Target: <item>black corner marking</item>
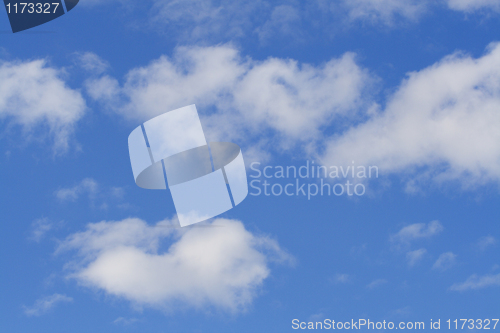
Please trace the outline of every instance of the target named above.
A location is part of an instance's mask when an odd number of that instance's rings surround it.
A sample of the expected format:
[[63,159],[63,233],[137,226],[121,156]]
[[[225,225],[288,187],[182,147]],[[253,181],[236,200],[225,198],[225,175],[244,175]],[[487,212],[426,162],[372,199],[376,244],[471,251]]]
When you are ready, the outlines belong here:
[[[13,33],[19,32],[25,30],[41,25],[57,18],[65,14],[65,11],[63,5],[62,0],[20,0],[15,1],[11,0],[4,0],[5,7]],[[78,4],[79,0],[64,0],[68,12]]]
[[64,0],[67,11],[68,12],[74,8],[79,2],[79,0]]

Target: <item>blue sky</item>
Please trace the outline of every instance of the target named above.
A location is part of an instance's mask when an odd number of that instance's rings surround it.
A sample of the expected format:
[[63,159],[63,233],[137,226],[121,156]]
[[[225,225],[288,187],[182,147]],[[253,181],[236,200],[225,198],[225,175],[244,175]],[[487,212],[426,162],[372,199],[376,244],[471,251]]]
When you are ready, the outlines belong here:
[[[13,332],[292,332],[292,320],[311,321],[365,319],[398,323],[437,320],[498,318],[498,299],[500,295],[499,229],[500,139],[500,1],[466,0],[245,1],[83,0],[69,14],[30,30],[12,35],[6,13],[0,21],[0,160],[1,272],[0,331]],[[363,196],[249,195],[240,205],[201,226],[178,228],[170,192],[143,190],[134,184],[126,137],[136,126],[158,114],[195,103],[208,141],[231,141],[241,146],[250,180],[266,181],[250,168],[251,162],[260,162],[260,171],[266,166],[303,166],[308,162],[328,166],[377,166],[380,176],[369,179],[328,179],[329,184],[351,181],[366,187]],[[270,184],[295,184],[296,179],[269,179]],[[317,186],[319,179],[299,179],[306,186]]]

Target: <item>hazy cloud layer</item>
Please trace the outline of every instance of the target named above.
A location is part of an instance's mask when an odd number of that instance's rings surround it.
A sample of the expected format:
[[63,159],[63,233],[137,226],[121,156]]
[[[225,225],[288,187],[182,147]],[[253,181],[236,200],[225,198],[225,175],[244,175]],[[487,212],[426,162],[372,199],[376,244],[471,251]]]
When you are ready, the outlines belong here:
[[119,3],[129,11],[142,11],[148,14],[145,20],[135,23],[141,26],[159,30],[183,43],[201,43],[205,45],[256,37],[263,44],[272,39],[281,39],[288,38],[292,42],[300,42],[307,39],[304,35],[304,25],[318,32],[318,21],[325,34],[329,28],[342,26],[343,28],[360,25],[374,27],[396,27],[401,24],[416,23],[424,16],[443,9],[464,12],[465,14],[474,13],[488,14],[500,12],[500,1],[496,0],[338,0],[334,1],[324,0],[305,1],[283,0],[274,1],[258,0],[241,0],[236,2],[228,0],[147,0],[140,3],[143,8],[137,8],[137,4],[130,0],[112,0],[108,1],[88,0],[81,3],[92,5],[113,3]]
[[32,229],[31,234],[32,232],[30,239],[35,241],[36,242],[40,242],[45,235],[55,227],[55,224],[52,222],[47,218],[39,218],[41,219],[36,219],[32,224]]
[[500,0],[447,0],[447,4],[450,9],[467,12],[472,12],[480,10],[484,11],[491,10],[496,11],[496,12],[500,11]]

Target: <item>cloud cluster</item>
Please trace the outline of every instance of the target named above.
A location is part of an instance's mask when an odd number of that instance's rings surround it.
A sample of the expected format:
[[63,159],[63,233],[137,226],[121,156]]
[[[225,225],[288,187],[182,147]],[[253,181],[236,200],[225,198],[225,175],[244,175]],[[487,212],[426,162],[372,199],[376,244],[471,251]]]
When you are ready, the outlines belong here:
[[229,140],[240,143],[246,150],[254,149],[262,155],[277,150],[294,148],[299,144],[312,156],[325,165],[350,165],[354,160],[357,165],[376,165],[382,174],[400,174],[407,178],[407,191],[419,191],[420,184],[431,180],[439,183],[458,180],[465,189],[500,181],[500,116],[497,111],[500,105],[500,44],[491,44],[483,56],[476,59],[461,53],[455,53],[427,68],[410,73],[388,100],[384,109],[378,109],[371,100],[372,84],[377,79],[356,63],[354,54],[349,53],[318,66],[302,64],[290,59],[271,58],[261,61],[241,57],[237,49],[230,45],[210,47],[178,47],[171,59],[164,56],[144,67],[131,69],[121,85],[117,79],[105,75],[88,81],[86,86],[90,96],[128,117],[144,120],[173,109],[194,103],[198,105],[208,141]]
[[63,71],[49,66],[45,60],[38,60],[26,61],[0,62],[0,119],[5,119],[8,124],[22,127],[23,131],[28,137],[33,136],[36,130],[41,127],[47,129],[54,142],[55,151],[61,152],[67,150],[72,132],[76,123],[84,114],[87,105],[79,92],[68,87],[63,79]]
[[399,25],[399,23],[416,22],[429,12],[445,9],[469,13],[491,13],[500,12],[500,1],[496,0],[339,0],[335,1],[321,0],[308,1],[282,0],[273,1],[263,0],[241,0],[236,2],[228,0],[153,0],[140,2],[140,10],[131,0],[116,0],[112,1],[86,0],[85,4],[95,5],[100,4],[119,3],[131,12],[145,11],[150,13],[147,18],[147,23],[142,22],[138,24],[158,29],[169,36],[176,38],[184,43],[198,42],[204,45],[255,37],[263,44],[276,37],[282,40],[288,36],[290,41],[304,41],[308,32],[303,27],[311,28],[314,32],[318,33],[318,26],[325,32],[333,26],[349,26],[355,24],[390,27]]
[[385,109],[361,125],[353,127],[346,132],[329,140],[322,161],[327,165],[336,165],[340,163],[348,163],[353,160],[362,165],[377,165],[382,173],[411,173],[416,171],[427,179],[431,178],[439,182],[446,180],[458,180],[465,186],[500,181],[500,112],[500,44],[491,44],[486,54],[478,59],[459,53],[454,54],[427,68],[416,72],[409,73],[407,78],[388,101]]
[[[412,243],[413,243],[419,240],[428,239],[441,233],[445,229],[440,222],[436,220],[437,221],[432,221],[427,224],[423,223],[417,223],[404,227],[398,232],[390,236],[390,240],[395,250],[399,251],[403,250],[406,251],[406,260],[409,267],[413,267],[423,259],[428,253],[425,248],[421,248],[414,250],[410,250]],[[440,256],[432,268],[436,269],[445,270],[452,266],[456,257],[453,253],[449,252]]]
[[[72,271],[69,276],[75,279],[82,285],[103,290],[108,294],[126,299],[139,306],[144,305],[169,310],[175,305],[199,308],[207,306],[233,312],[245,309],[251,302],[256,293],[270,273],[268,265],[270,261],[291,262],[293,258],[280,248],[277,242],[267,237],[257,236],[246,230],[241,222],[235,220],[217,219],[206,225],[185,229],[176,229],[171,221],[163,221],[151,227],[140,219],[129,218],[118,222],[109,222],[105,221],[88,225],[86,230],[69,236],[61,245],[57,251],[77,250],[79,259],[71,265]],[[170,243],[163,251],[166,241]]]
[[87,82],[87,88],[90,95],[97,100],[103,101],[126,116],[144,120],[176,108],[195,103],[197,104],[209,139],[237,140],[245,137],[246,142],[263,138],[262,133],[268,133],[271,138],[278,138],[281,145],[286,146],[321,138],[321,131],[336,120],[347,118],[353,120],[364,103],[363,94],[373,80],[367,72],[356,64],[354,54],[348,53],[337,59],[333,59],[320,66],[314,66],[287,59],[271,58],[261,61],[241,57],[236,49],[229,45],[211,47],[179,47],[172,58],[162,57],[145,67],[132,69],[121,86],[116,79],[106,76]]
[[487,13],[500,11],[500,1],[496,0],[442,0],[438,1],[420,0],[342,0],[343,7],[347,9],[347,14],[350,20],[361,20],[373,24],[393,25],[398,22],[405,21],[415,22],[419,19],[426,13],[444,7],[449,9],[466,13],[480,12]]

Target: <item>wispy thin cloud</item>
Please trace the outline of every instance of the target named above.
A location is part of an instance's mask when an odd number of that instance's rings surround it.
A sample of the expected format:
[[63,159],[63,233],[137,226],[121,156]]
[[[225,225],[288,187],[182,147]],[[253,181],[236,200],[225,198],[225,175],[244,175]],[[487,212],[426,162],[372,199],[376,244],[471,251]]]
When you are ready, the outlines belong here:
[[41,240],[45,235],[45,234],[54,228],[54,223],[52,222],[47,218],[39,218],[41,219],[36,219],[32,224],[32,230],[31,234],[30,239],[35,241],[36,242],[40,242]]
[[94,179],[90,178],[85,178],[78,184],[72,187],[68,188],[62,188],[56,191],[55,194],[58,199],[62,201],[75,201],[83,194],[87,194],[91,197],[95,195],[99,190],[99,185]]
[[63,187],[54,192],[55,197],[61,202],[67,202],[69,201],[74,202],[83,197],[87,197],[90,202],[91,207],[97,207],[103,210],[110,208],[110,202],[117,204],[117,208],[126,209],[131,208],[128,204],[123,202],[125,195],[125,190],[121,187],[107,187],[100,184],[92,178],[85,178],[72,187]]
[[29,307],[24,306],[24,311],[27,316],[39,316],[44,314],[51,310],[55,305],[59,303],[63,303],[72,302],[74,299],[65,295],[55,293],[55,294],[36,300],[33,306]]
[[39,135],[37,129],[41,128],[43,138],[52,137],[55,152],[60,153],[67,151],[76,124],[83,116],[86,110],[86,103],[80,92],[69,88],[63,78],[64,70],[51,67],[46,60],[42,59],[22,62],[18,61],[0,63],[0,119],[6,119],[8,124],[21,126],[25,135],[28,139]]
[[91,52],[86,52],[82,53],[76,53],[75,62],[85,70],[91,73],[97,74],[101,74],[107,70],[109,66],[108,62],[104,60],[96,54]]
[[376,165],[385,174],[399,174],[414,182],[410,187],[412,191],[430,181],[440,184],[457,181],[466,189],[473,189],[492,182],[500,183],[500,143],[498,131],[500,120],[497,111],[500,105],[500,88],[498,84],[500,76],[500,43],[491,43],[483,56],[476,58],[457,52],[448,56],[431,66],[408,74],[407,78],[387,100],[384,110],[375,114],[363,124],[354,126],[339,136],[333,137],[327,145],[322,161],[324,165],[354,160],[361,165]]
[[475,274],[468,278],[465,282],[461,283],[457,283],[451,286],[449,290],[460,291],[473,290],[480,289],[493,286],[500,286],[500,274],[479,276]]
[[388,281],[385,279],[376,279],[367,285],[367,288],[370,289],[374,289],[383,285],[387,283]]
[[424,256],[427,252],[427,250],[423,248],[413,251],[407,252],[406,257],[408,264],[408,266],[412,267],[420,261]]
[[443,271],[448,269],[455,265],[457,255],[452,252],[448,252],[441,254],[434,264],[432,269],[435,269]]
[[476,245],[477,247],[480,251],[484,251],[488,248],[496,244],[497,242],[496,238],[492,236],[486,236],[479,239],[479,240]]
[[408,244],[415,240],[429,238],[438,234],[445,228],[442,225],[439,221],[435,220],[427,224],[423,223],[418,223],[407,226],[403,228],[397,233],[390,237],[391,241],[401,244]]
[[347,274],[337,274],[331,278],[330,277],[330,281],[334,283],[343,284],[347,283],[351,281],[351,276]]

